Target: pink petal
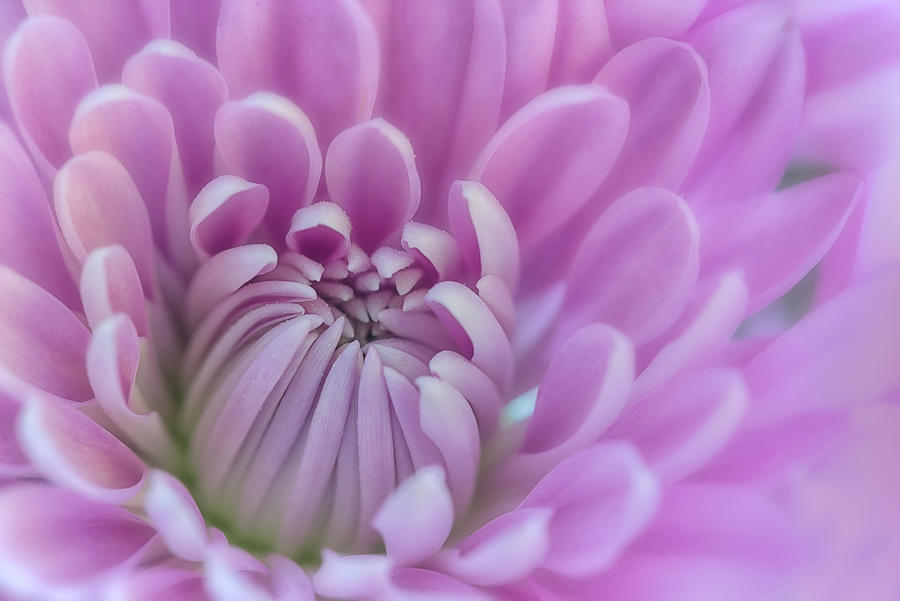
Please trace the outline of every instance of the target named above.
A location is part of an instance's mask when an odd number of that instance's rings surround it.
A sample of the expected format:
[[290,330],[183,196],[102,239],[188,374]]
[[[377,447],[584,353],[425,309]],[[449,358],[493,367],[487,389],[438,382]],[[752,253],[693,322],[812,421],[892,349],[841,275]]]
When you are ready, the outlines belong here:
[[201,266],[191,281],[187,294],[187,314],[190,321],[196,324],[218,303],[258,275],[271,271],[277,265],[277,255],[273,249],[266,245],[257,244],[242,246],[226,250],[211,258]]
[[0,123],[0,205],[0,262],[35,282],[70,307],[77,309],[79,305],[77,288],[63,258],[57,239],[59,235],[46,195],[30,161],[13,134],[4,124]]
[[18,437],[23,449],[33,464],[46,478],[81,494],[105,503],[123,504],[137,493],[144,481],[144,464],[129,448],[89,417],[66,405],[33,397],[25,405],[18,422]]
[[[627,138],[620,157],[603,188],[604,194],[618,195],[638,186],[657,186],[677,191],[687,176],[703,141],[710,110],[710,93],[706,65],[697,53],[688,45],[661,38],[654,38],[639,42],[620,51],[609,60],[594,80],[630,104],[631,118]],[[672,9],[657,10],[655,14],[670,15]],[[618,3],[632,7],[631,2]],[[679,7],[692,2],[683,2]]]
[[204,590],[203,573],[178,568],[164,567],[153,567],[148,569],[132,570],[115,581],[109,588],[111,597],[131,601],[158,601],[162,599],[169,601],[210,601]]
[[0,582],[33,598],[48,598],[41,593],[55,586],[67,586],[88,581],[137,559],[155,534],[152,528],[125,510],[114,505],[97,503],[69,491],[42,484],[23,484],[3,488],[0,495]]
[[16,437],[16,425],[24,399],[28,393],[28,387],[20,380],[4,369],[0,369],[0,473],[4,476],[31,476],[34,472]]
[[599,86],[581,86],[555,89],[537,98],[511,117],[497,132],[484,149],[473,170],[474,178],[484,183],[503,205],[516,229],[522,248],[528,248],[551,233],[582,207],[602,183],[622,148],[628,125],[628,105]]
[[387,555],[399,565],[413,565],[427,559],[439,550],[446,540],[454,522],[454,511],[452,497],[444,481],[444,473],[439,467],[431,466],[421,470],[401,484],[397,489],[384,503],[375,515],[372,525],[380,533],[385,544]]
[[75,401],[85,401],[93,397],[84,367],[89,334],[87,329],[65,305],[46,291],[5,266],[0,266],[0,325],[0,362],[23,380],[51,393]]
[[354,227],[353,239],[365,251],[371,253],[388,240],[412,217],[418,207],[421,193],[419,177],[416,169],[413,149],[408,140],[400,131],[381,119],[377,119],[353,127],[342,132],[331,142],[326,157],[325,174],[330,199],[339,205],[347,212]]
[[736,331],[746,316],[748,292],[740,273],[730,272],[722,276],[720,280],[698,289],[693,300],[680,318],[665,334],[645,348],[641,353],[651,358],[635,382],[635,394],[642,395],[678,372],[701,363],[725,345]]
[[490,601],[491,597],[478,589],[440,572],[421,568],[406,567],[396,569],[392,574],[389,592],[384,596],[392,601]]
[[362,7],[350,0],[268,0],[251,4],[237,0],[223,0],[219,17],[217,37],[218,63],[234,97],[241,98],[257,90],[270,90],[289,98],[309,114],[321,143],[328,144],[340,130],[370,117],[378,85],[379,52],[374,27]]
[[68,129],[78,101],[98,84],[88,46],[78,29],[68,21],[54,17],[35,17],[24,22],[10,39],[4,57],[4,79],[11,106],[20,130],[42,172],[51,177],[62,163],[71,156],[68,140]]
[[459,269],[460,260],[458,247],[454,238],[445,231],[429,225],[415,222],[409,222],[404,226],[401,238],[401,243],[404,249],[410,252],[416,259],[417,264],[425,269],[427,281],[454,279]]
[[505,23],[507,62],[501,116],[503,120],[546,89],[556,37],[556,25],[559,0],[500,0]]
[[54,204],[63,235],[76,258],[83,263],[91,251],[101,247],[114,244],[121,245],[133,259],[147,296],[153,296],[153,263],[154,249],[149,217],[141,196],[127,170],[112,156],[103,152],[88,152],[72,159],[63,166],[54,183]]
[[117,78],[126,59],[134,54],[145,44],[155,38],[168,37],[169,28],[167,3],[146,2],[139,0],[127,0],[120,2],[71,2],[67,0],[23,0],[30,15],[41,14],[50,14],[63,17],[75,24],[85,37],[91,50],[100,80],[104,82]]
[[737,429],[743,416],[747,402],[747,391],[740,374],[727,370],[709,370],[696,372],[664,384],[631,405],[607,433],[609,439],[625,439],[635,444],[646,462],[662,478],[668,481],[680,479],[706,464],[722,449]]
[[156,100],[119,85],[112,85],[99,88],[85,97],[78,106],[69,131],[69,139],[73,152],[77,155],[93,150],[102,150],[114,156],[127,170],[146,205],[155,241],[160,248],[183,267],[192,267],[193,254],[187,239],[187,201],[184,195],[182,174],[177,152],[173,120],[166,107]]
[[804,101],[805,73],[803,50],[797,31],[790,24],[790,7],[777,3],[754,3],[731,11],[695,30],[690,41],[708,65],[711,100],[711,108],[708,132],[689,183],[692,197],[714,204],[724,198],[742,197],[774,188],[784,173],[799,126]]
[[206,554],[208,542],[205,522],[190,493],[183,484],[169,474],[155,469],[150,475],[148,488],[143,503],[149,521],[159,532],[161,537],[171,551],[179,557],[189,561],[202,561]]
[[568,285],[562,316],[569,324],[599,321],[613,326],[632,338],[635,344],[643,343],[664,331],[682,311],[697,277],[698,263],[698,234],[696,222],[683,199],[663,189],[643,188],[625,195],[604,213],[588,234],[569,269],[567,280]]
[[269,189],[270,198],[267,222],[274,237],[279,238],[286,232],[292,216],[297,209],[310,203],[318,185],[322,164],[322,159],[313,126],[303,112],[287,99],[267,92],[258,92],[242,100],[230,102],[221,107],[215,117],[215,136],[217,149],[221,154],[227,172],[264,185]]
[[191,242],[199,251],[212,255],[245,243],[262,221],[269,205],[269,191],[264,185],[253,183],[233,175],[224,175],[211,180],[198,194],[191,205],[189,213]]
[[558,4],[558,15],[556,25],[556,40],[549,78],[549,86],[553,87],[561,84],[586,83],[595,75],[612,52],[606,12],[603,5],[592,0],[560,0]]
[[562,462],[541,480],[521,504],[520,509],[547,507],[554,511],[549,527],[550,547],[542,566],[554,572],[568,576],[585,576],[610,566],[624,547],[644,529],[656,510],[658,499],[658,484],[632,447],[619,443],[611,443],[588,448]]
[[383,53],[383,77],[378,99],[380,113],[409,137],[416,152],[416,162],[421,176],[426,199],[418,218],[425,222],[441,224],[445,216],[444,203],[446,187],[453,179],[465,176],[477,154],[497,126],[504,81],[505,44],[501,11],[495,0],[464,0],[449,4],[419,2],[415,0],[394,0],[389,13]]
[[346,212],[336,204],[324,201],[297,210],[292,219],[286,238],[287,245],[293,250],[323,264],[343,258],[350,249],[351,222]]
[[861,183],[857,176],[842,172],[815,179],[774,193],[768,196],[753,199],[733,208],[722,218],[703,225],[702,263],[705,277],[733,269],[741,269],[750,294],[749,312],[755,312],[789,290],[818,263],[837,238],[848,219],[861,193]]
[[478,585],[494,586],[519,581],[541,564],[550,546],[548,527],[554,511],[545,507],[517,510],[504,514],[493,520],[462,541],[459,547],[440,560],[442,568],[464,581]]
[[159,100],[168,110],[172,116],[175,136],[184,170],[188,195],[193,196],[212,177],[214,153],[213,124],[216,111],[227,99],[228,91],[224,80],[219,72],[211,65],[180,44],[167,40],[156,40],[127,61],[122,73],[122,83],[136,91]]
[[172,38],[184,44],[205,60],[215,64],[216,60],[216,32],[221,0],[197,0],[190,3],[174,2],[170,4],[170,11]]
[[692,25],[706,5],[707,0],[686,0],[676,3],[671,3],[666,0],[607,0],[605,4],[611,34],[617,45],[624,46],[635,41],[656,36],[669,37],[676,37],[685,32]]
[[500,410],[506,401],[498,389],[496,384],[483,372],[462,356],[452,351],[444,350],[435,355],[428,364],[429,369],[434,375],[457,389],[465,398],[471,407],[478,423],[479,431],[483,439],[493,434],[498,424]]
[[490,274],[497,276],[506,283],[510,290],[515,290],[519,276],[519,251],[517,233],[503,207],[488,189],[478,182],[457,181],[451,186],[448,204],[449,219],[451,230],[460,248],[462,256],[469,269],[479,277]]
[[527,453],[536,453],[562,447],[570,451],[579,449],[595,441],[618,416],[628,400],[634,375],[634,349],[626,337],[604,325],[591,325],[580,330],[568,340],[550,364],[541,382],[534,411],[521,449]]

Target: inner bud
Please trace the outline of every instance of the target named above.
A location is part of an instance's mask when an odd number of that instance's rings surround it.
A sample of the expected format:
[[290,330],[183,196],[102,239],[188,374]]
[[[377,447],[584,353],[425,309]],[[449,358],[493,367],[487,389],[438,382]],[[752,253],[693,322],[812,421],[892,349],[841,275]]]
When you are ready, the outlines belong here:
[[[187,392],[176,425],[188,442],[188,477],[202,509],[242,543],[295,556],[316,556],[323,546],[342,552],[362,552],[378,547],[378,537],[370,523],[384,500],[402,482],[427,465],[442,467],[458,515],[472,501],[479,461],[481,438],[494,431],[509,379],[510,352],[506,334],[488,304],[460,276],[465,271],[453,238],[440,229],[409,223],[397,247],[380,247],[369,255],[351,242],[349,218],[337,205],[321,201],[297,212],[286,239],[289,248],[274,260],[253,245],[229,249],[209,259],[258,270],[259,274],[225,295],[200,271],[188,289],[191,335],[180,371]],[[478,352],[485,345],[501,348],[501,352]]]

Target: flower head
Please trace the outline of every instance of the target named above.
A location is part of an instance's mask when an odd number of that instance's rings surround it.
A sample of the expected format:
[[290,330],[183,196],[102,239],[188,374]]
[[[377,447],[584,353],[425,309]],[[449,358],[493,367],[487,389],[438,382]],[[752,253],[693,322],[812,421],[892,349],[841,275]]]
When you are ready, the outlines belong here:
[[[160,2],[69,2],[11,2],[2,12],[4,98],[0,128],[0,374],[0,591],[21,599],[417,600],[756,599],[784,589],[806,560],[804,530],[783,501],[790,471],[809,464],[848,423],[848,401],[877,401],[900,384],[888,359],[900,350],[900,322],[890,314],[900,283],[892,273],[865,278],[849,269],[860,247],[865,177],[888,153],[861,117],[849,135],[867,139],[865,160],[850,161],[835,147],[810,149],[814,140],[836,138],[825,118],[805,122],[804,108],[841,98],[820,38],[835,22],[794,3],[467,0],[450,2],[331,0]],[[814,267],[825,281],[798,312],[789,301],[809,287]],[[846,314],[861,316],[851,335],[841,331]]]

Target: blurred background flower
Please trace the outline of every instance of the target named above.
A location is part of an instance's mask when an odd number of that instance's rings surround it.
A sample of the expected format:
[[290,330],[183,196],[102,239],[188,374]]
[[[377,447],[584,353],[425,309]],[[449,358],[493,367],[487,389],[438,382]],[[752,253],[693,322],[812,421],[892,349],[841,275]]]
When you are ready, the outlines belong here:
[[0,96],[0,521],[0,592],[11,599],[450,601],[893,599],[899,593],[897,485],[889,477],[900,370],[900,274],[896,270],[897,54],[895,2],[710,0],[273,0],[131,1],[7,0],[0,7],[3,86]]

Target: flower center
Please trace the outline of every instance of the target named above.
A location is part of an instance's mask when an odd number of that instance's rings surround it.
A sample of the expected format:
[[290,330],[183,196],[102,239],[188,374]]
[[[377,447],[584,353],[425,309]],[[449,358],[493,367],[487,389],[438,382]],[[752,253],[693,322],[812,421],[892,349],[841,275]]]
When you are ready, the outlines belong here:
[[[382,247],[369,255],[319,222],[313,228],[292,228],[288,249],[239,288],[222,295],[200,269],[188,289],[188,319],[192,331],[180,369],[186,392],[175,426],[187,439],[187,461],[195,496],[205,512],[245,545],[301,557],[317,557],[322,546],[347,553],[372,550],[379,540],[370,523],[382,503],[397,486],[426,465],[443,467],[458,512],[466,509],[473,494],[480,452],[480,438],[495,429],[507,375],[489,365],[477,365],[469,321],[486,320],[485,330],[508,345],[503,330],[479,295],[463,283],[443,278],[451,264],[436,249],[443,233],[429,226],[404,237],[403,248]],[[208,262],[230,260],[230,266],[248,264],[263,245],[250,245],[225,251]],[[408,243],[417,239],[431,240],[428,244]]]

